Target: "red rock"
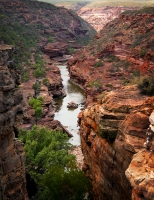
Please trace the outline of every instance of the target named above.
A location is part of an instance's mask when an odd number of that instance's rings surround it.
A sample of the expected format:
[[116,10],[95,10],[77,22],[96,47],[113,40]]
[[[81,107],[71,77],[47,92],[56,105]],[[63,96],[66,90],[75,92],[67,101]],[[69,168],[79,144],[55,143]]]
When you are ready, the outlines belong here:
[[[140,193],[141,189],[139,189],[126,179],[125,172],[129,166],[129,164],[133,162],[132,157],[137,152],[143,151],[143,144],[146,138],[146,131],[149,125],[149,116],[154,108],[154,99],[140,95],[138,90],[133,86],[122,89],[118,91],[113,91],[109,93],[102,99],[102,103],[90,106],[81,113],[79,115],[79,120],[81,140],[81,145],[84,157],[84,170],[87,176],[89,176],[92,181],[93,187],[94,199],[118,199],[129,200],[137,197],[131,197],[136,190]],[[117,130],[117,135],[113,143],[108,142],[106,139],[101,137],[101,133],[104,129],[109,131]],[[140,163],[140,158],[133,164],[132,173],[139,173],[145,176],[138,166],[143,167]],[[146,193],[146,198],[152,200],[151,195],[153,195],[152,190],[150,190],[150,182],[149,187],[145,190],[150,191],[149,197]],[[149,160],[149,164],[151,167],[153,162]],[[133,192],[131,189],[131,184],[133,187]]]
[[26,171],[24,163],[25,163],[25,155],[22,142],[16,138],[17,136],[17,131],[22,121],[23,113],[23,97],[17,83],[20,83],[20,77],[18,73],[15,68],[11,69],[4,63],[4,59],[6,61],[13,52],[13,47],[5,45],[1,46],[0,44],[0,82],[1,80],[0,97],[0,174],[1,178],[0,187],[1,188],[0,195],[0,199],[21,199],[28,200],[28,195],[26,189]]

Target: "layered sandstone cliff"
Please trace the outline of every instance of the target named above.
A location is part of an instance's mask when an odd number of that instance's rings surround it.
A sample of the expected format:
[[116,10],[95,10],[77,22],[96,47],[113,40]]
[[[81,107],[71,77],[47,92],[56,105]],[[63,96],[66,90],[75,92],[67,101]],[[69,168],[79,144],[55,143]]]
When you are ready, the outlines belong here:
[[23,97],[21,92],[19,88],[20,78],[19,74],[14,64],[9,62],[12,58],[14,50],[12,46],[0,45],[0,200],[19,200],[28,199],[26,188],[25,167],[25,155],[22,142],[16,138],[18,133],[18,128],[22,121],[22,114],[23,116],[22,107],[22,103]]
[[[84,165],[83,169],[90,178],[93,184],[94,199],[116,200],[114,199],[123,200],[135,199],[133,200],[143,199],[152,200],[154,197],[154,191],[152,187],[154,181],[153,176],[154,170],[153,166],[154,158],[154,154],[143,147],[143,145],[146,139],[146,132],[149,125],[149,116],[154,108],[154,98],[150,98],[141,95],[134,85],[114,92],[110,92],[101,100],[99,104],[95,104],[86,108],[83,112],[79,114],[79,118],[81,141],[82,149],[84,156]],[[126,179],[125,172],[127,169],[127,177]],[[132,195],[132,187],[133,189],[133,198]]]
[[78,11],[78,15],[81,17],[94,27],[98,32],[109,22],[118,17],[123,12],[128,9],[128,8],[121,6],[113,6],[115,7],[109,6],[91,7],[87,7],[85,6]]

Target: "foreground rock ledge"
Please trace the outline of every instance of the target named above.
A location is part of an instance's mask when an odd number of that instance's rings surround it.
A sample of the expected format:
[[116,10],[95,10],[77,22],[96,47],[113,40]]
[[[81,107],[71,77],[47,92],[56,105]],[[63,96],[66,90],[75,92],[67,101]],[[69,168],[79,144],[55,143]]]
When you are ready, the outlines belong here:
[[143,150],[134,155],[130,165],[126,172],[126,175],[130,182],[133,189],[132,192],[132,199],[135,200],[141,200],[143,199],[150,200],[154,199],[154,153],[146,150]]

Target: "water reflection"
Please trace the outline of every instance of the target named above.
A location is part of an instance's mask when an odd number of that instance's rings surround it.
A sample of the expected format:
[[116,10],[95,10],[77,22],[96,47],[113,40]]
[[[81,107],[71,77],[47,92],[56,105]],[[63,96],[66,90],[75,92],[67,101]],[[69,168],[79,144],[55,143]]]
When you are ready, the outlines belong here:
[[[55,115],[55,119],[59,120],[63,125],[67,127],[67,128],[73,135],[73,136],[70,140],[71,143],[75,145],[79,145],[80,143],[80,137],[78,134],[79,127],[77,125],[77,117],[82,107],[81,103],[83,103],[85,99],[84,95],[84,91],[78,86],[73,83],[69,80],[68,71],[66,67],[67,66],[58,66],[61,72],[61,75],[63,80],[63,84],[65,89],[66,95],[67,96],[62,99],[57,99],[56,101],[58,104],[57,109]],[[75,109],[69,109],[67,108],[67,104],[72,101],[80,105]]]

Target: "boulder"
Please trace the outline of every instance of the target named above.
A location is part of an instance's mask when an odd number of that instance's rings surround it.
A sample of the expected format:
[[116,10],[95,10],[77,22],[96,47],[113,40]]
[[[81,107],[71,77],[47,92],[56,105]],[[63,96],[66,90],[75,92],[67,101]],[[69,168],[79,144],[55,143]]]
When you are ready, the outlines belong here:
[[72,101],[68,103],[67,108],[78,108],[78,104],[77,104]]

